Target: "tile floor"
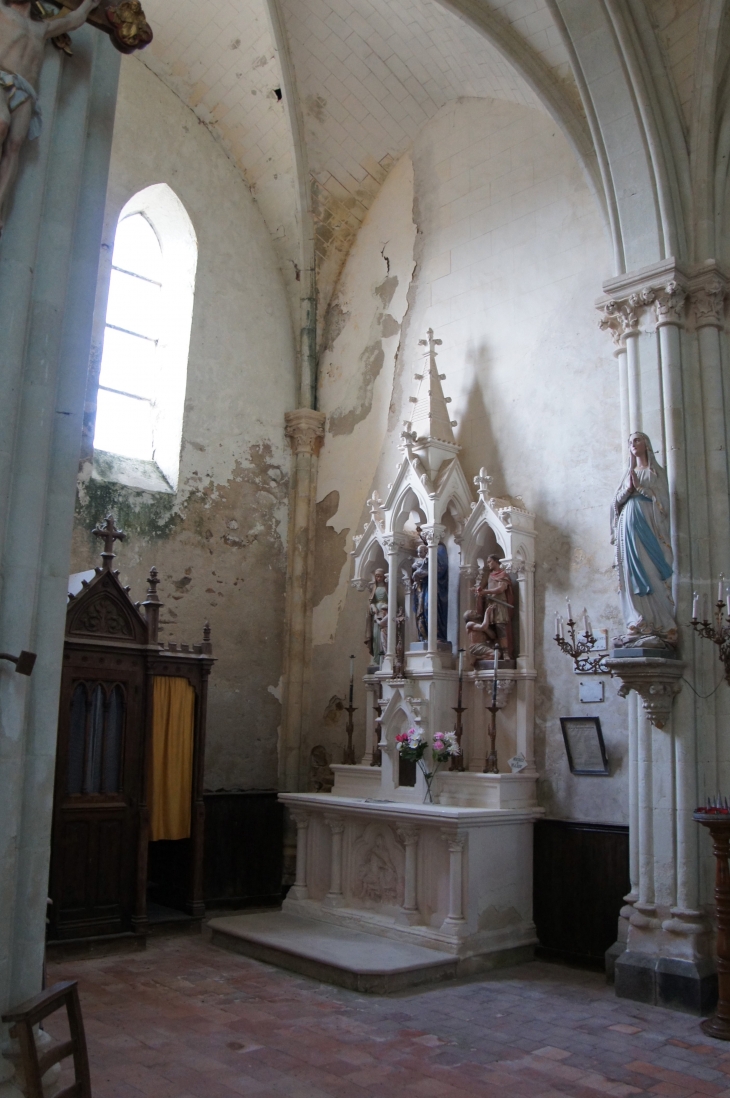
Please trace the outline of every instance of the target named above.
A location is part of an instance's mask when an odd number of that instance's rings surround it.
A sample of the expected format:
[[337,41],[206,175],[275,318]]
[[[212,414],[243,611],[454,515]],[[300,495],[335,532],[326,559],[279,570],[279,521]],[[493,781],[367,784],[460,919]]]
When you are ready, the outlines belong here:
[[[730,1045],[704,1037],[694,1017],[616,999],[601,975],[537,961],[475,980],[377,998],[324,985],[212,947],[203,937],[152,939],[146,952],[49,964],[49,981],[78,978],[90,1056],[94,1098],[283,1098],[401,1098],[537,1098],[659,1095],[668,1098],[730,1098]],[[58,1038],[64,1033],[56,1015],[48,1028]]]

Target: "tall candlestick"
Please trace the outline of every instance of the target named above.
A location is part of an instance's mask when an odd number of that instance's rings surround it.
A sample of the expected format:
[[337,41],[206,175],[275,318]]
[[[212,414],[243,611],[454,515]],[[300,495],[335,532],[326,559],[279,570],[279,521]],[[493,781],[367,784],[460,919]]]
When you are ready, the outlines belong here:
[[699,611],[699,597],[697,591],[693,592],[692,615],[693,620],[697,620]]
[[493,675],[494,673],[492,692],[492,705],[496,707],[497,693],[497,684],[498,666],[500,651],[499,647],[495,647],[494,652],[494,668]]
[[350,659],[350,671],[349,694],[349,703],[351,707],[353,700],[354,678],[354,670],[355,656],[351,654]]

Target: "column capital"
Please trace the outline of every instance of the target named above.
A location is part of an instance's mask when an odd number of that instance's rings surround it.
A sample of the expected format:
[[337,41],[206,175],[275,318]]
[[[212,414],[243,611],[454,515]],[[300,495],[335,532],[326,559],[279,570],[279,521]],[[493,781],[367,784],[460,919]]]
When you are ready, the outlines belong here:
[[285,413],[285,433],[290,442],[294,453],[306,453],[314,456],[318,455],[324,440],[325,413],[311,409],[302,408]]
[[446,532],[446,528],[443,524],[434,523],[421,526],[421,531],[425,539],[428,546],[438,545],[441,538]]
[[667,324],[672,324],[680,327],[684,325],[685,315],[685,304],[687,293],[685,287],[675,280],[671,280],[661,289],[655,293],[654,307],[656,316],[657,327]]
[[409,825],[397,826],[397,834],[405,846],[409,846],[418,842],[420,833],[420,829],[416,826]]
[[691,287],[690,300],[690,305],[697,328],[706,327],[723,328],[725,316],[725,302],[728,291],[726,282],[714,271],[703,281],[698,281]]

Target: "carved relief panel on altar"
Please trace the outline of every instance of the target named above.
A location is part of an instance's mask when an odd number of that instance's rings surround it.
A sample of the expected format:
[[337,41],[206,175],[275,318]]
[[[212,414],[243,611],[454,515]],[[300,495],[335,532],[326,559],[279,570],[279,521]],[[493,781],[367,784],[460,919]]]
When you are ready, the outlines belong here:
[[391,828],[386,824],[374,822],[362,827],[353,827],[349,861],[349,891],[356,906],[376,906],[380,909],[391,907],[397,909],[403,904],[405,855],[403,848]]

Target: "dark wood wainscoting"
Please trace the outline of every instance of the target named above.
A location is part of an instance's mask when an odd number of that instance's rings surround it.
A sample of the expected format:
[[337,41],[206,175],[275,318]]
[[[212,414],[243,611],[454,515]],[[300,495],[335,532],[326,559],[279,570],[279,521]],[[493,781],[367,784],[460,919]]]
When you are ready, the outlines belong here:
[[276,791],[252,791],[206,792],[204,796],[205,810],[204,896],[207,909],[253,906],[280,903],[282,896],[283,823],[283,806],[278,802]]
[[536,821],[534,836],[534,917],[540,946],[536,951],[538,956],[550,956],[580,963],[603,966],[605,952],[616,940],[619,911],[630,888],[628,827],[556,820]]

